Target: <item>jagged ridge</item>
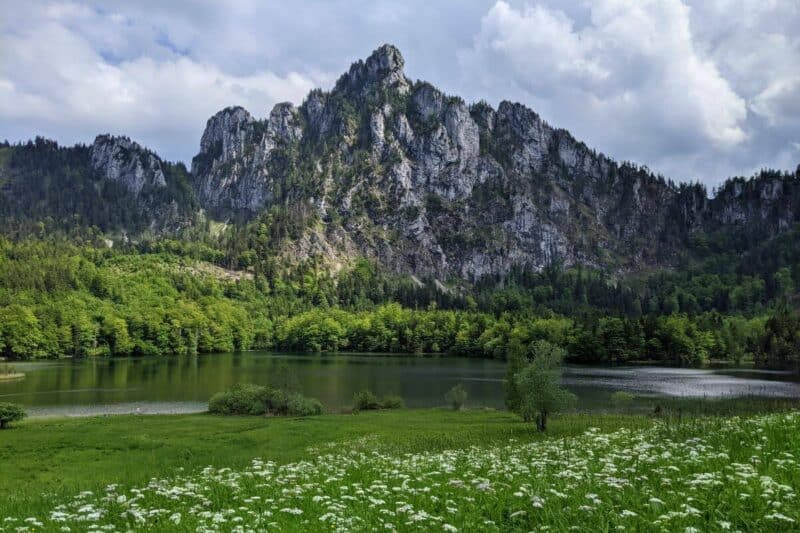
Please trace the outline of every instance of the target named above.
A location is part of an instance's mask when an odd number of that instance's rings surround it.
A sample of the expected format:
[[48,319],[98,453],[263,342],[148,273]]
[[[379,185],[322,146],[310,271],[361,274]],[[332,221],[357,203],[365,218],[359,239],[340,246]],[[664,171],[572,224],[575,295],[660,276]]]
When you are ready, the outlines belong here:
[[524,105],[503,101],[496,110],[484,102],[468,106],[460,98],[447,96],[428,83],[409,81],[403,73],[404,60],[395,46],[383,45],[366,60],[354,63],[329,92],[312,91],[298,110],[285,103],[275,107],[268,120],[258,121],[241,108],[227,108],[210,119],[193,167],[199,198],[209,208],[258,212],[277,204],[312,204],[325,228],[310,228],[324,246],[293,251],[301,255],[353,247],[396,271],[441,277],[476,278],[507,273],[514,265],[538,270],[553,260],[617,269],[671,263],[690,232],[737,223],[768,224],[775,232],[796,222],[797,180],[774,176],[749,186],[768,191],[756,207],[725,189],[712,201],[700,185],[678,187],[632,164],[619,164],[574,139],[567,131],[553,128]]
[[[618,271],[674,264],[693,234],[742,228],[766,239],[793,226],[800,216],[800,169],[793,175],[765,171],[754,180],[730,179],[711,200],[701,185],[677,185],[630,163],[620,164],[586,146],[521,104],[504,101],[495,109],[483,101],[468,106],[462,99],[444,94],[429,83],[409,80],[403,72],[404,60],[398,49],[385,44],[343,74],[330,91],[313,90],[298,108],[290,103],[277,103],[266,118],[257,118],[241,107],[227,107],[208,119],[190,175],[182,165],[170,164],[126,137],[98,136],[92,146],[63,149],[43,141],[20,147],[0,147],[0,179],[3,216],[41,216],[102,208],[82,222],[110,220],[100,228],[172,233],[203,221],[205,212],[223,220],[248,220],[275,208],[296,213],[304,228],[282,247],[282,258],[299,261],[321,255],[335,268],[360,255],[370,257],[392,271],[441,279],[501,277],[516,267],[538,270],[555,260]],[[45,194],[52,183],[64,183],[94,207],[86,208],[56,194]],[[52,152],[63,159],[58,175],[42,182],[42,165],[53,160]]]

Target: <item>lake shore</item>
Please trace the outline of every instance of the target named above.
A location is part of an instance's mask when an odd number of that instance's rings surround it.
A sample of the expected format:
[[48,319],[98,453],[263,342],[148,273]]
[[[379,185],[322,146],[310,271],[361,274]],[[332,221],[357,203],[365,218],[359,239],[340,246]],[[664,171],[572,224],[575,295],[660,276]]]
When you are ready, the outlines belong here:
[[[441,407],[445,404],[444,396],[450,388],[461,382],[468,391],[467,407],[503,408],[503,386],[507,366],[498,360],[449,357],[427,357],[369,354],[305,355],[275,352],[246,352],[195,356],[127,358],[96,358],[77,361],[53,361],[12,364],[14,372],[26,372],[25,379],[0,382],[0,401],[17,403],[26,407],[31,417],[50,416],[94,416],[124,414],[185,414],[205,411],[210,396],[237,383],[267,384],[282,367],[297,377],[299,390],[320,400],[331,411],[341,411],[351,406],[354,394],[367,389],[377,393],[402,396],[409,408]],[[652,399],[659,397],[684,397],[707,398],[745,396],[800,398],[800,383],[792,376],[782,372],[748,369],[702,370],[651,366],[631,366],[567,365],[564,369],[564,384],[578,396],[578,408],[602,410],[610,406],[610,396],[619,390],[631,393],[652,409]]]

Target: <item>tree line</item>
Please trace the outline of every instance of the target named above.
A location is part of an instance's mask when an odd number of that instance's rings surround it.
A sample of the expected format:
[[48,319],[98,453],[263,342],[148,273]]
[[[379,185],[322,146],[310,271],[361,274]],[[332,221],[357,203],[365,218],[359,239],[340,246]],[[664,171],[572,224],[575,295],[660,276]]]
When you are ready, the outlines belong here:
[[[760,367],[797,368],[800,351],[800,317],[786,296],[780,304],[750,308],[747,313],[687,312],[616,313],[588,302],[571,314],[560,312],[558,306],[526,305],[524,298],[512,298],[512,293],[560,292],[559,301],[566,301],[559,283],[584,283],[585,294],[603,294],[599,288],[591,289],[603,276],[588,272],[558,271],[536,274],[552,285],[529,283],[492,292],[480,287],[472,294],[444,293],[432,286],[381,273],[375,266],[363,260],[335,279],[313,263],[282,277],[267,278],[250,271],[230,271],[193,256],[212,253],[200,244],[185,249],[169,244],[110,248],[104,244],[78,246],[62,239],[14,241],[0,240],[0,353],[11,359],[73,356],[190,354],[255,349],[424,353],[447,353],[460,356],[506,358],[511,343],[543,340],[566,349],[568,362],[621,364],[643,360],[682,366],[698,366],[714,360],[735,362],[752,360]],[[484,307],[481,299],[490,294],[506,303]],[[609,285],[606,294],[623,294],[630,289]]]

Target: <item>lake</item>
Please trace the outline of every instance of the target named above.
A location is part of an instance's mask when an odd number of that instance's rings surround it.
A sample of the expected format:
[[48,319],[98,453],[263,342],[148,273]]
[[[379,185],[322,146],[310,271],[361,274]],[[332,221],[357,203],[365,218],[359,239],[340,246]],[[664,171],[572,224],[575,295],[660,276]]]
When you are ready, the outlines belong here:
[[[468,406],[502,408],[505,364],[497,360],[364,354],[302,355],[261,352],[234,353],[187,357],[107,358],[9,363],[15,372],[25,372],[25,379],[0,382],[0,400],[25,405],[31,415],[80,415],[122,413],[174,413],[204,411],[210,396],[237,382],[267,383],[280,363],[285,362],[296,375],[304,394],[319,398],[328,409],[347,408],[357,390],[370,389],[379,394],[400,394],[409,407],[443,406],[445,393],[458,382],[463,383],[469,392]],[[725,397],[753,395],[758,396],[800,398],[800,385],[792,375],[781,372],[734,369],[718,370],[653,367],[590,367],[566,366],[563,381],[578,397],[578,407],[584,409],[606,408],[613,392],[623,390],[642,396]]]

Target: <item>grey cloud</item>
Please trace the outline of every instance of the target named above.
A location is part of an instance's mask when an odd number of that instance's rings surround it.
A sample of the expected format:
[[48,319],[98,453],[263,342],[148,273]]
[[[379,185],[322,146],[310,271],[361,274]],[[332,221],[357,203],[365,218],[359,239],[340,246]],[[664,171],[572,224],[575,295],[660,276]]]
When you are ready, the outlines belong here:
[[764,2],[754,0],[658,1],[623,0],[563,3],[554,0],[457,2],[337,0],[309,0],[287,3],[236,1],[41,2],[3,3],[0,24],[0,136],[19,141],[40,133],[66,143],[91,141],[95,133],[108,131],[130,135],[170,158],[188,160],[196,151],[206,118],[221,107],[238,104],[261,116],[278,100],[300,101],[312,86],[328,87],[349,65],[385,41],[396,44],[405,55],[407,74],[474,101],[484,99],[495,105],[502,99],[520,100],[551,122],[615,158],[633,160],[677,179],[699,179],[711,185],[732,174],[748,174],[764,166],[794,168],[800,159],[800,39],[795,36],[800,18],[800,5],[791,0]]

